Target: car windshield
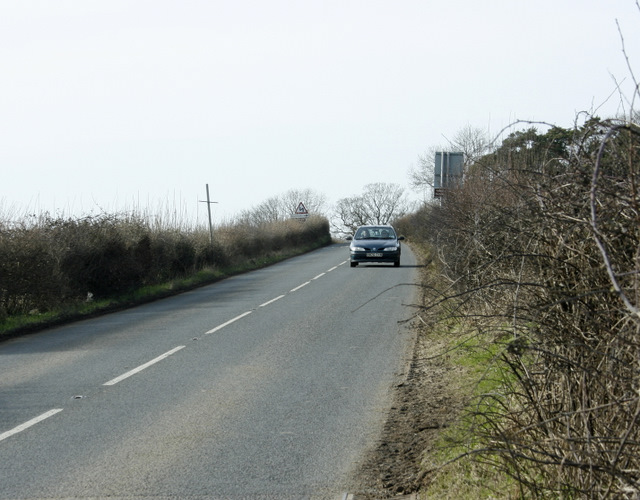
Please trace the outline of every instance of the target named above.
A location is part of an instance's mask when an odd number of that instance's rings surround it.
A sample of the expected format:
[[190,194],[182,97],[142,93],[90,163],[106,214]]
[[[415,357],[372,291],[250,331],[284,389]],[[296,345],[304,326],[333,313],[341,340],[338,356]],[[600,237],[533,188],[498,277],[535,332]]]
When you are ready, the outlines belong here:
[[364,228],[359,228],[355,235],[355,240],[376,239],[395,239],[396,235],[392,229],[388,227],[362,227]]

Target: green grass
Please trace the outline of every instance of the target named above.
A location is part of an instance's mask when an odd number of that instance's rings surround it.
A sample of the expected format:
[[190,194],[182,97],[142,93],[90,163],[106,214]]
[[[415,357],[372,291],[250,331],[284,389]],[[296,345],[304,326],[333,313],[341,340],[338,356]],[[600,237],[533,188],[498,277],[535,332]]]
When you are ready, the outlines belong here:
[[455,370],[459,377],[452,382],[455,390],[469,401],[460,418],[441,433],[429,454],[423,457],[423,468],[431,471],[429,484],[420,495],[420,499],[445,499],[468,500],[496,498],[518,498],[520,494],[516,482],[510,477],[491,465],[492,461],[499,462],[498,458],[489,454],[477,454],[476,451],[484,446],[477,431],[478,426],[487,424],[481,416],[486,412],[494,414],[498,407],[503,388],[511,382],[510,374],[502,369],[496,360],[504,346],[489,335],[481,334],[455,334],[456,327],[449,323],[440,334],[452,339],[447,347],[451,354],[448,362],[463,370]]

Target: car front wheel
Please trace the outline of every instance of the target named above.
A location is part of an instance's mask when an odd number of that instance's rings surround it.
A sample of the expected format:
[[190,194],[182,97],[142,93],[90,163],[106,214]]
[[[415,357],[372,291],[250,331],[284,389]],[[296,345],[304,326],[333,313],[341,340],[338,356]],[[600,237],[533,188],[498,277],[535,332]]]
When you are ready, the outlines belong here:
[[355,267],[359,264],[356,262],[351,262],[350,265],[351,267]]

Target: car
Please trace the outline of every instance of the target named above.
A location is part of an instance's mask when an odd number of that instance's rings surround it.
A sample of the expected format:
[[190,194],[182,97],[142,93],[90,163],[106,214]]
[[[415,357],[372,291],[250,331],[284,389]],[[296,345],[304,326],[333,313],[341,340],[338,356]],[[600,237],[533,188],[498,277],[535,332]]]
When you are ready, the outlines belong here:
[[404,240],[404,236],[398,236],[394,228],[390,225],[365,225],[357,228],[353,236],[349,236],[345,239],[350,242],[350,266],[355,267],[361,263],[393,263],[395,267],[400,267],[401,247],[400,241]]

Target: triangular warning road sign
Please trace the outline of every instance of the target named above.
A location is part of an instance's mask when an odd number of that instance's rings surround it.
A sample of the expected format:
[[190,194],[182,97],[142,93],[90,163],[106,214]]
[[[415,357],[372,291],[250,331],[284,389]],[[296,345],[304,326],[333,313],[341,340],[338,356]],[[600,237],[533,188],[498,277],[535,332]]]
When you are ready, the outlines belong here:
[[296,215],[308,215],[308,211],[307,210],[302,202],[300,202],[295,212]]

